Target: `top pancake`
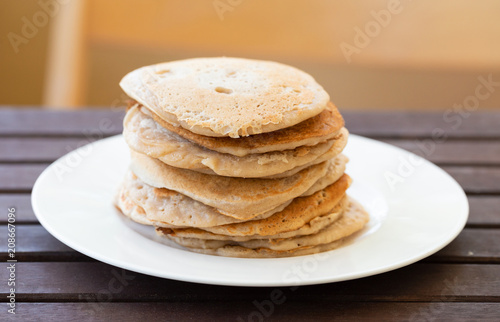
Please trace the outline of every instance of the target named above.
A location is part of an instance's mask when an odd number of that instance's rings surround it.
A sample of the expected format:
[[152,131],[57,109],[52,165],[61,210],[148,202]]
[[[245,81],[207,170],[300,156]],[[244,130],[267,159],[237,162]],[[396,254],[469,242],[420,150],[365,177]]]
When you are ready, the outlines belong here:
[[273,62],[223,57],[199,58],[163,63],[140,68],[129,73],[121,80],[120,85],[126,94],[154,112],[162,119],[175,126],[180,126],[192,132],[202,135],[216,137],[228,136],[233,138],[275,131],[292,126],[321,113],[326,107],[329,97],[322,87],[308,74],[293,67]]
[[[160,125],[170,131],[188,140],[208,149],[222,153],[226,153],[241,157],[251,154],[255,154],[294,149],[297,147],[306,145],[310,146],[315,145],[335,137],[344,125],[344,120],[335,105],[331,102],[329,102],[326,109],[319,114],[295,125],[281,130],[234,139],[229,137],[211,137],[197,134],[178,126],[175,126],[165,121],[154,113],[143,107],[141,111],[154,119]],[[131,103],[133,106],[136,102]]]

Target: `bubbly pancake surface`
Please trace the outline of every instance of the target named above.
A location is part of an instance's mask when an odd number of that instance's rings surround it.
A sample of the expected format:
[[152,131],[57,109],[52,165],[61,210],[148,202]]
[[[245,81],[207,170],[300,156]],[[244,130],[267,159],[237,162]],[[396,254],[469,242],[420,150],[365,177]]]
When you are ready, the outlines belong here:
[[293,67],[273,62],[252,60],[239,58],[219,57],[216,58],[198,58],[164,63],[143,67],[130,72],[121,80],[120,85],[127,95],[156,113],[159,117],[173,125],[180,126],[194,133],[209,136],[220,137],[227,136],[235,138],[278,130],[292,126],[321,113],[326,107],[330,97],[310,75]]

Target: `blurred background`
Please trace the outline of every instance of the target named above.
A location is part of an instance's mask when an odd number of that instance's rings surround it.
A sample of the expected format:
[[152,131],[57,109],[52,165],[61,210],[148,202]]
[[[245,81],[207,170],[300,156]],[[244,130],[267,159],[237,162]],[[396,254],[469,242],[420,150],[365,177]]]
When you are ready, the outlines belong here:
[[487,91],[481,94],[479,110],[500,108],[500,1],[492,0],[472,1],[459,0],[449,1],[405,1],[369,0],[347,1],[305,0],[145,0],[0,0],[0,81],[0,105],[74,109],[86,107],[120,106],[126,98],[117,83],[128,72],[138,67],[159,62],[203,56],[234,56],[278,61],[298,67],[313,75],[330,94],[333,102],[343,109],[404,110],[441,110],[465,102],[470,95],[478,97],[477,88],[481,83]]

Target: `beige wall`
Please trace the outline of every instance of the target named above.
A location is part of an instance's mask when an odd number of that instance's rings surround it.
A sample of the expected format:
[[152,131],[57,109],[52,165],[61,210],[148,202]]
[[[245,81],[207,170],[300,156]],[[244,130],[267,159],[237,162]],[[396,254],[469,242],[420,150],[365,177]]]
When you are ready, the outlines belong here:
[[[479,77],[486,77],[491,73],[493,79],[500,81],[500,2],[491,0],[477,1],[401,1],[398,6],[389,1],[263,0],[177,1],[149,0],[72,0],[85,2],[85,28],[81,39],[86,50],[84,65],[87,75],[72,75],[83,78],[85,83],[82,104],[113,106],[123,97],[117,84],[122,75],[135,67],[162,61],[190,57],[228,55],[276,60],[295,65],[312,74],[330,93],[333,101],[345,108],[398,109],[433,109],[453,106],[473,94]],[[2,37],[0,104],[40,104],[48,33],[48,26],[21,48],[20,53],[14,54],[6,38]],[[2,6],[0,26],[4,34],[11,30],[19,32],[23,16],[31,17],[40,8],[32,1],[0,1]],[[488,99],[480,102],[480,109],[500,107],[500,87]],[[371,26],[371,34],[356,48],[356,28],[364,29]],[[391,12],[387,26],[379,26],[372,12]],[[213,4],[227,5],[222,20]],[[350,44],[355,52],[346,59],[341,47],[347,48]]]
[[29,39],[28,43],[20,46],[17,54],[11,45],[7,36],[11,32],[21,35],[21,29],[23,25],[22,17],[26,17],[30,18],[40,9],[35,1],[24,0],[12,1],[0,0],[0,104],[40,104],[42,100],[43,84],[46,56],[46,46],[48,39],[48,27],[40,28],[34,37]]

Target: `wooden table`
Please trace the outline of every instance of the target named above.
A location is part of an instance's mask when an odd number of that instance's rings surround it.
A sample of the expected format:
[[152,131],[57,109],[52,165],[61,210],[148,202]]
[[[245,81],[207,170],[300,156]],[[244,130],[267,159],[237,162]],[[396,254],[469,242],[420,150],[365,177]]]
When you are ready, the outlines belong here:
[[[30,204],[30,192],[37,176],[55,159],[82,144],[121,132],[122,111],[89,110],[70,112],[63,112],[0,108],[0,218],[2,225],[0,248],[4,262],[7,258],[7,209],[15,206],[17,235],[16,240],[16,317],[37,320],[76,321],[93,320],[104,321],[201,320],[257,321],[263,318],[286,320],[416,320],[461,320],[468,321],[480,319],[500,320],[500,113],[473,112],[466,118],[457,114],[453,121],[443,118],[446,108],[437,113],[389,112],[344,112],[347,125],[351,132],[384,141],[418,153],[418,142],[434,146],[434,151],[426,156],[453,176],[467,192],[471,209],[467,226],[455,241],[435,255],[407,267],[375,276],[344,282],[294,288],[279,288],[285,297],[271,308],[269,304],[274,288],[223,287],[182,282],[152,277],[124,270],[96,261],[69,248],[51,236],[37,221]],[[0,320],[11,317],[7,312],[9,270],[5,262],[0,272],[1,309]],[[445,134],[445,138],[437,138],[436,133]]]

